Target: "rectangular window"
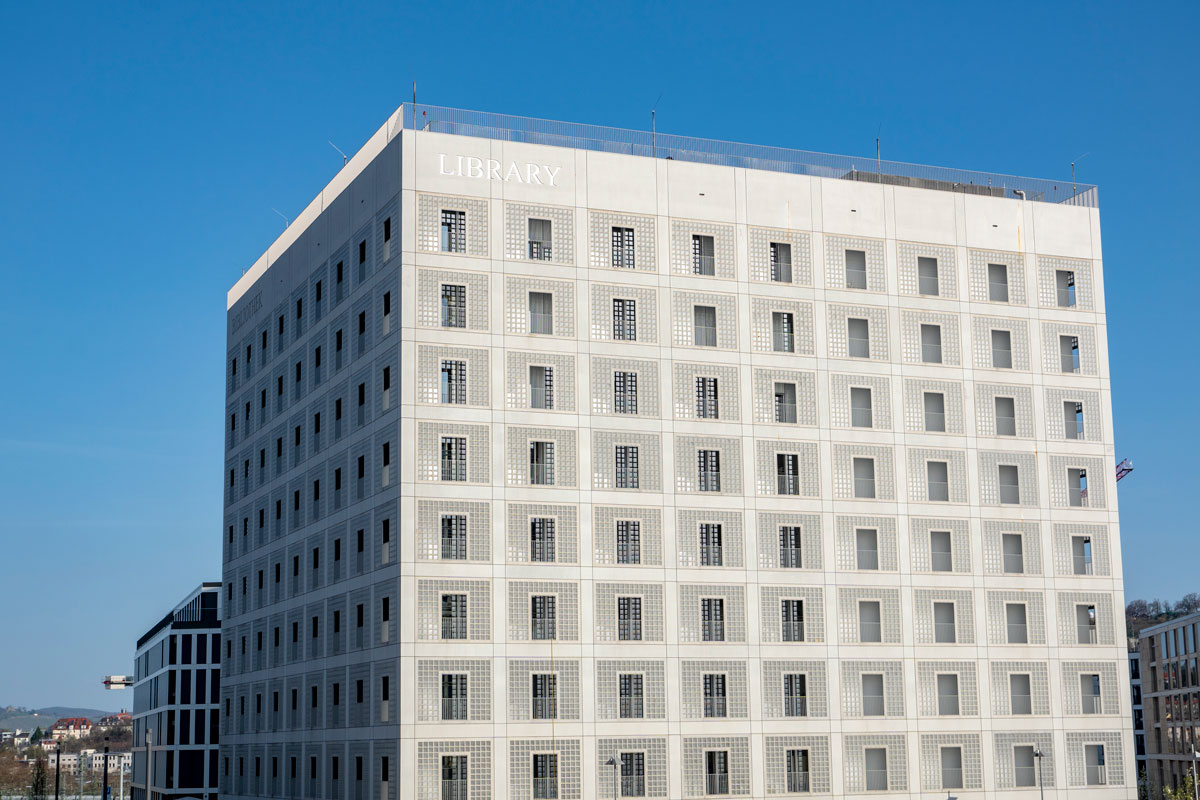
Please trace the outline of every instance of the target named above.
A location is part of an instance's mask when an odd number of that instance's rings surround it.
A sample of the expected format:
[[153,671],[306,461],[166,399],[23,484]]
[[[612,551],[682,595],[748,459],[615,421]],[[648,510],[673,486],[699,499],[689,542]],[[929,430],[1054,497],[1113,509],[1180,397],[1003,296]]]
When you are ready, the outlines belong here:
[[798,454],[792,453],[776,453],[777,495],[799,495],[799,477]]
[[870,388],[858,387],[850,387],[849,394],[851,417],[851,425],[855,427],[872,428],[872,392]]
[[1030,788],[1036,786],[1037,781],[1035,765],[1034,746],[1030,745],[1014,745],[1013,750],[1014,784],[1015,788]]
[[864,756],[865,787],[867,791],[887,791],[888,787],[887,748],[865,748]]
[[641,564],[640,521],[636,520],[616,520],[616,559],[618,564]]
[[615,446],[615,484],[617,489],[640,489],[639,470],[639,450],[638,446],[619,445]]
[[927,493],[929,502],[949,502],[948,478],[948,463],[944,461],[927,461]]
[[797,526],[781,526],[779,530],[780,562],[780,568],[803,568],[802,547],[802,529]]
[[718,673],[702,675],[703,707],[703,716],[707,718],[722,718],[727,716],[727,706],[726,675]]
[[999,330],[993,329],[990,333],[991,339],[992,367],[999,369],[1012,369],[1011,331],[1006,330]]
[[695,382],[696,404],[696,417],[701,418],[719,418],[718,381],[715,377],[696,377]]
[[529,443],[529,482],[534,485],[555,485],[554,459],[554,442],[534,441]]
[[444,594],[441,598],[441,638],[445,640],[465,640],[467,636],[467,596],[463,594]]
[[466,252],[465,239],[465,211],[442,209],[441,214],[441,235],[440,246],[442,252],[461,253]]
[[791,793],[805,793],[810,792],[809,751],[804,749],[788,749],[785,756],[786,778],[786,792]]
[[441,520],[441,558],[447,560],[465,560],[467,556],[467,519],[465,515],[442,515]]
[[530,556],[532,562],[556,562],[556,520],[552,518],[539,518],[530,519]]
[[1022,603],[1007,603],[1005,607],[1007,638],[1008,644],[1028,644],[1028,637],[1026,606]]
[[1099,674],[1080,674],[1080,686],[1082,709],[1082,714],[1102,714],[1100,678]]
[[1076,306],[1076,293],[1075,274],[1073,271],[1061,270],[1055,270],[1057,306],[1061,307],[1070,308]]
[[529,312],[529,333],[535,335],[554,335],[553,312],[553,297],[551,293],[541,292],[529,292],[528,298]]
[[998,465],[998,485],[1001,504],[1020,504],[1019,480],[1019,468],[1015,465],[1003,465]]
[[464,755],[443,755],[441,759],[441,800],[466,800],[469,796],[467,766],[468,757]]
[[1077,604],[1075,608],[1077,631],[1077,644],[1088,645],[1097,643],[1097,615],[1095,605]]
[[1023,538],[1021,534],[1015,533],[1002,533],[1003,572],[1013,574],[1023,574]]
[[770,261],[771,279],[773,282],[792,283],[792,249],[791,244],[770,242]]
[[963,785],[962,748],[957,746],[940,747],[941,789],[961,789]]
[[858,606],[859,626],[859,642],[864,643],[878,643],[882,642],[881,619],[881,605],[879,601],[860,601]]
[[794,337],[794,321],[793,314],[785,312],[772,312],[772,336],[773,352],[795,352]]
[[952,546],[951,531],[930,531],[931,563],[931,571],[944,572],[949,572],[953,571]]
[[552,595],[536,595],[531,597],[530,607],[531,611],[531,639],[536,640],[556,640],[556,597]]
[[613,380],[614,402],[614,412],[622,414],[637,414],[637,372],[615,371]]
[[529,256],[530,260],[550,260],[552,256],[552,224],[550,220],[532,218],[528,219],[528,234]]
[[620,766],[620,797],[646,797],[645,772],[645,752],[625,752],[620,754],[619,760]]
[[869,323],[867,319],[849,318],[847,322],[848,344],[848,356],[854,358],[870,358]]
[[612,260],[612,266],[616,268],[635,269],[635,246],[634,229],[614,226],[611,230]]
[[876,494],[875,483],[875,463],[873,458],[861,458],[855,457],[853,463],[854,497],[868,499],[875,498]]
[[466,437],[441,437],[441,481],[467,481],[466,458]]
[[1067,335],[1060,335],[1059,338],[1061,361],[1061,371],[1064,373],[1080,373],[1079,347],[1078,337]]
[[636,324],[636,300],[630,299],[613,298],[613,340],[635,341],[637,337]]
[[791,383],[775,382],[773,394],[774,402],[774,414],[775,422],[785,424],[796,424],[797,417],[796,385]]
[[1084,439],[1084,419],[1083,404],[1075,401],[1063,401],[1064,435],[1066,439]]
[[618,641],[640,641],[642,637],[642,597],[617,597],[618,631]]
[[623,719],[636,719],[644,717],[643,693],[644,677],[640,674],[620,674],[618,683],[619,693],[619,717]]
[[878,530],[870,528],[857,528],[855,532],[856,556],[856,567],[860,570],[879,570],[879,555]]
[[798,717],[807,716],[806,674],[783,674],[784,712],[784,717]]
[[727,795],[729,791],[729,755],[727,750],[714,750],[705,752],[705,795]]
[[941,326],[934,324],[920,324],[921,350],[922,363],[933,363],[938,364],[943,363],[942,354],[942,345]]
[[441,360],[441,403],[446,404],[466,404],[466,362],[461,360]]
[[943,393],[923,392],[924,423],[926,432],[945,432],[945,397]]
[[720,492],[720,453],[716,450],[706,450],[702,449],[697,452],[698,476],[698,490],[702,492]]
[[[1014,715],[1032,715],[1031,678],[1030,674],[1009,674],[1010,713]],[[1024,623],[1023,606],[1021,606],[1020,624],[1022,625],[1022,634]]]
[[449,721],[459,721],[467,719],[467,682],[468,676],[464,674],[442,674],[441,679],[441,719]]
[[[1071,541],[1073,568],[1073,575],[1093,575],[1093,560],[1092,541],[1090,536],[1072,536]],[[1136,666],[1136,661],[1132,664]]]
[[868,717],[885,715],[884,675],[876,673],[861,674],[861,685],[862,715]]
[[996,396],[994,400],[996,435],[1001,436],[1016,436],[1016,426],[1015,399],[1011,397],[1004,397]]
[[991,302],[1009,303],[1008,269],[1006,264],[988,264],[987,268],[988,284],[988,295]]
[[956,643],[955,612],[955,606],[953,602],[933,602],[934,636],[935,643]]
[[529,387],[530,407],[534,409],[554,409],[554,370],[552,366],[532,365],[529,368]]
[[938,715],[945,716],[956,716],[960,714],[958,674],[954,673],[936,675],[936,683],[938,703]]
[[554,753],[535,753],[532,757],[533,791],[532,793],[534,800],[555,800],[559,797],[558,774],[558,755]]
[[783,599],[781,603],[781,628],[782,642],[804,642],[804,624],[803,601],[798,599]]
[[867,289],[866,252],[861,250],[846,249],[845,254],[845,269],[846,289]]
[[701,523],[699,527],[699,557],[701,566],[723,566],[722,526],[718,523]]
[[720,642],[725,640],[724,609],[724,598],[701,598],[700,603],[702,641]]
[[920,295],[939,296],[938,266],[937,259],[930,257],[918,257],[917,261],[918,277],[918,290]]
[[1107,785],[1106,760],[1105,746],[1101,744],[1089,744],[1084,746],[1085,780],[1086,785],[1093,786],[1102,786]]
[[460,328],[466,328],[466,287],[459,285],[441,285],[441,327]]
[[531,694],[532,702],[531,717],[535,720],[551,720],[557,718],[557,675],[553,673],[533,673],[531,677]]
[[694,344],[698,347],[717,347],[716,307],[698,305],[693,307],[694,323]]
[[715,246],[714,237],[703,235],[692,235],[692,274],[710,276],[715,275]]

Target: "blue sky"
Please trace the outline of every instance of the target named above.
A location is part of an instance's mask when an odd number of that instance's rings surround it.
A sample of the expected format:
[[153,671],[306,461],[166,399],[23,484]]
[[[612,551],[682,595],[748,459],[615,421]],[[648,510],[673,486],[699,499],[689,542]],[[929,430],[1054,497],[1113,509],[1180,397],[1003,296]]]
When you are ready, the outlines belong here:
[[129,671],[135,638],[193,585],[220,575],[224,293],[283,227],[273,207],[293,217],[342,165],[329,140],[351,153],[417,85],[421,102],[644,129],[657,97],[659,131],[857,155],[873,155],[877,130],[887,159],[1064,179],[1077,156],[1079,180],[1100,184],[1118,457],[1133,457],[1137,470],[1120,488],[1128,595],[1171,598],[1200,588],[1190,565],[1200,556],[1194,498],[1197,376],[1192,310],[1175,300],[1195,287],[1198,107],[1195,2],[1136,7],[1117,3],[825,6],[668,3],[421,4],[185,3],[3,3],[0,28],[9,32],[0,56],[5,85],[0,131],[3,292],[0,297],[0,339],[6,380],[0,391],[0,582],[0,704],[120,706],[133,698],[100,690],[100,675]]

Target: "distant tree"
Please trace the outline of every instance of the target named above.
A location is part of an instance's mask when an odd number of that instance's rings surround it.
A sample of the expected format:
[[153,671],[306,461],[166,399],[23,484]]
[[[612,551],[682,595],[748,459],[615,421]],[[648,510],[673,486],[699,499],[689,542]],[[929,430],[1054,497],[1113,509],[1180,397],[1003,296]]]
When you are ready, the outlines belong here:
[[1200,610],[1200,594],[1194,592],[1184,595],[1175,605],[1174,610],[1176,614],[1181,615],[1190,614]]
[[1149,605],[1145,600],[1137,599],[1131,601],[1127,604],[1126,611],[1127,616],[1145,617],[1150,615],[1150,610]]
[[30,745],[36,745],[44,738],[44,734],[40,726],[38,726],[30,737]]
[[1161,599],[1154,599],[1149,604],[1150,617],[1158,617],[1163,615],[1165,605]]
[[40,757],[34,762],[30,776],[30,783],[28,796],[29,800],[45,800],[49,791],[49,779],[45,759]]

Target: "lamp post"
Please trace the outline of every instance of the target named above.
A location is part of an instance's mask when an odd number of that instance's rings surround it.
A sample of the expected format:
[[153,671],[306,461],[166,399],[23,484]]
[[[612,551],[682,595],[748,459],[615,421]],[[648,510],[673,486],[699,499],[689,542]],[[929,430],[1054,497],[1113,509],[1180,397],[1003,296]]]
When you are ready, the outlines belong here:
[[1044,786],[1042,772],[1042,759],[1044,754],[1039,747],[1034,750],[1033,756],[1037,759],[1038,769],[1037,780],[1039,788],[1040,797],[1044,800]]
[[1194,798],[1200,798],[1200,787],[1197,786],[1197,761],[1200,760],[1200,753],[1196,752],[1194,744],[1191,755],[1191,768],[1193,784],[1193,792]]
[[103,769],[102,800],[109,800],[108,760],[109,748],[109,738],[107,735],[104,737],[103,760],[104,758]]
[[615,756],[609,758],[605,765],[613,767],[614,773],[614,785],[613,796],[614,800],[617,800],[619,796],[618,789],[618,762]]
[[61,759],[61,742],[56,743],[55,784],[55,800],[60,800],[60,781]]

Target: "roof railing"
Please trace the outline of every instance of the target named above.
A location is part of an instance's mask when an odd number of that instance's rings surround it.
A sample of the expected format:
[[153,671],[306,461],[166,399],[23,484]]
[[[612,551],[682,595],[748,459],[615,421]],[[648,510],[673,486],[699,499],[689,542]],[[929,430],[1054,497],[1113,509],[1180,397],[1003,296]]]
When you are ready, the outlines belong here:
[[758,145],[729,142],[630,129],[549,120],[412,103],[405,103],[392,119],[388,133],[389,141],[402,129],[419,130],[481,138],[709,164],[979,195],[1098,208],[1098,189],[1094,185],[947,168]]

